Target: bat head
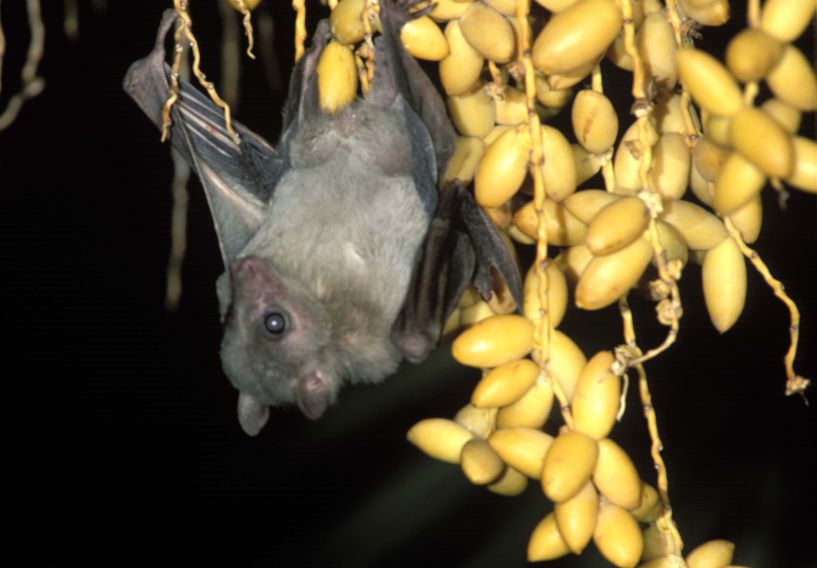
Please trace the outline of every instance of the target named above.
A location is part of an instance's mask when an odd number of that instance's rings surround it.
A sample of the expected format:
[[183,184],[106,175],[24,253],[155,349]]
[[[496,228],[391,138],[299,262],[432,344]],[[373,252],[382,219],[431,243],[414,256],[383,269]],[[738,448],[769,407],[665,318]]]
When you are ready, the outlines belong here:
[[256,435],[266,423],[269,406],[296,404],[308,418],[317,419],[336,398],[339,384],[331,352],[327,347],[330,335],[328,320],[321,305],[302,287],[289,284],[266,259],[247,255],[232,262],[229,269],[230,292],[225,317],[225,329],[221,350],[224,371],[239,391],[238,417],[242,427],[248,435]]

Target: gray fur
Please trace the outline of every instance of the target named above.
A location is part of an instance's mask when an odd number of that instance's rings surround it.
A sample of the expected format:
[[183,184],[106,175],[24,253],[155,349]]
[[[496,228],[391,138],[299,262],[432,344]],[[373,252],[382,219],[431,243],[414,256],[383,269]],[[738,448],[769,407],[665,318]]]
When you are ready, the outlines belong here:
[[227,318],[222,353],[225,371],[237,388],[267,405],[297,402],[289,381],[316,372],[327,381],[330,402],[334,401],[343,382],[370,382],[382,380],[396,369],[402,356],[390,339],[390,332],[405,297],[413,267],[430,219],[415,189],[413,178],[406,174],[412,161],[402,105],[381,109],[360,101],[336,115],[323,115],[295,135],[291,142],[292,168],[279,181],[262,225],[238,256],[262,258],[276,272],[286,289],[279,297],[279,303],[290,303],[293,317],[310,321],[298,329],[309,336],[302,340],[303,352],[293,348],[281,353],[264,338],[256,320],[240,317],[242,298],[222,294],[222,313],[233,314]]
[[[225,331],[221,349],[223,369],[239,392],[237,412],[244,432],[254,436],[264,427],[271,406],[295,404],[310,418],[317,418],[334,402],[344,382],[378,382],[395,370],[404,354],[391,333],[405,305],[408,290],[415,282],[426,235],[438,203],[436,178],[453,150],[455,136],[443,103],[425,73],[405,51],[399,39],[401,25],[422,12],[410,13],[419,0],[381,0],[382,35],[376,39],[376,74],[370,94],[333,114],[319,109],[316,74],[320,53],[330,37],[328,20],[318,23],[312,46],[295,67],[284,112],[284,131],[275,149],[238,122],[232,122],[242,141],[238,145],[225,130],[221,111],[190,84],[181,81],[179,99],[172,109],[171,141],[195,168],[208,198],[226,269],[216,285]],[[164,40],[176,17],[171,9],[164,15],[152,53],[130,67],[123,86],[158,127],[162,124],[161,109],[169,95],[169,68],[165,62]],[[278,322],[268,329],[267,318]]]

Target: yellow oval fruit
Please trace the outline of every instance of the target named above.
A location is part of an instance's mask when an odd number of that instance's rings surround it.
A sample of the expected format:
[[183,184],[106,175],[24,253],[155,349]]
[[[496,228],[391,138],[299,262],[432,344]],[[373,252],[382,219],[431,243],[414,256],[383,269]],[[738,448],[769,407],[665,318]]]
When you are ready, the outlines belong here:
[[408,52],[416,58],[433,61],[440,61],[449,55],[450,51],[447,40],[437,24],[427,15],[410,20],[404,24],[400,31],[401,41]]
[[589,249],[597,256],[603,256],[620,250],[633,242],[636,238],[640,237],[649,224],[650,216],[646,206],[642,200],[636,197],[624,197],[607,205],[598,212],[589,224],[585,241]]
[[570,550],[576,554],[580,554],[592,538],[597,521],[599,505],[599,496],[592,483],[588,481],[575,496],[568,500],[556,503],[554,507],[554,513],[559,531]]
[[482,439],[471,439],[462,447],[460,462],[463,473],[470,482],[476,485],[487,485],[496,482],[504,472],[506,465],[486,441]]
[[779,123],[782,128],[790,134],[796,134],[800,128],[801,120],[801,112],[797,109],[777,98],[772,98],[765,101],[761,106],[762,110]]
[[524,317],[516,315],[501,315],[488,318],[477,323],[467,330],[455,340],[452,346],[452,354],[457,361],[465,365],[484,368],[493,367],[524,357],[530,352],[533,346],[533,324]]
[[688,568],[724,568],[732,562],[735,545],[731,542],[724,540],[712,540],[697,547],[690,552],[686,559]]
[[[448,44],[449,50],[448,56],[441,60],[439,66],[440,80],[447,95],[460,95],[472,88],[477,82],[481,74],[484,62],[484,57],[469,44],[463,35],[458,20],[452,20],[446,26],[444,34]],[[467,4],[459,4],[466,8]]]
[[496,125],[489,134],[483,137],[483,141],[487,148],[489,146],[495,141],[503,134],[508,131],[513,129],[511,127],[504,125]]
[[813,66],[800,50],[792,45],[787,45],[779,62],[766,77],[767,84],[776,97],[802,111],[812,111],[817,110],[817,80]]
[[[624,134],[616,150],[614,161],[616,187],[615,192],[621,194],[633,194],[642,188],[640,173],[641,162],[643,158],[643,145],[639,136],[639,125],[641,121],[639,120],[630,125]],[[646,131],[646,143],[651,147],[658,142],[659,137],[652,121],[644,124]]]
[[690,250],[708,250],[719,244],[726,238],[728,234],[721,220],[717,217],[703,208],[687,201],[678,200],[665,203],[663,212],[660,216],[661,220],[671,225],[681,233]]
[[766,174],[773,177],[786,177],[792,172],[794,157],[792,142],[789,136],[778,123],[762,110],[748,106],[735,115],[732,121],[731,132],[731,141],[733,146],[762,170]]
[[510,225],[512,221],[512,215],[509,201],[499,207],[493,208],[484,208],[483,210],[486,215],[500,231],[505,231]]
[[493,98],[489,96],[484,87],[481,83],[477,83],[473,88],[461,95],[448,96],[447,105],[452,121],[460,134],[480,138],[488,134],[494,126],[495,120],[495,107]]
[[730,16],[730,6],[728,0],[714,0],[704,5],[694,5],[694,0],[680,0],[685,12],[688,17],[702,25],[707,26],[721,26],[729,20]]
[[621,12],[613,0],[580,0],[558,13],[549,21],[536,39],[532,49],[533,64],[546,75],[563,74],[593,63],[603,55],[620,30],[622,22]]
[[560,109],[566,106],[573,96],[572,89],[568,88],[564,88],[560,89],[551,87],[545,79],[538,75],[535,76],[536,97],[539,102],[546,107],[552,109]]
[[683,0],[684,5],[695,8],[700,8],[705,7],[713,3],[715,0]]
[[565,275],[569,282],[575,284],[584,272],[586,268],[594,258],[593,254],[586,245],[582,244],[567,248],[560,253],[554,260]]
[[702,275],[704,298],[712,323],[720,333],[724,333],[734,325],[744,308],[746,295],[746,270],[744,258],[736,242],[731,238],[727,238],[721,244],[707,252],[703,262]]
[[620,507],[610,503],[602,503],[599,509],[597,524],[593,536],[594,542],[604,557],[615,566],[631,568],[637,565],[643,551],[643,541],[641,532],[637,522],[629,512]]
[[782,42],[791,42],[800,36],[812,21],[815,11],[815,0],[767,0],[764,4],[761,14],[760,23],[761,28]]
[[359,42],[365,37],[365,30],[363,22],[363,13],[365,5],[365,0],[341,0],[332,12],[330,16],[330,27],[332,35],[339,43],[346,45],[351,45]]
[[460,326],[467,326],[475,324],[490,317],[492,317],[496,314],[491,307],[490,304],[484,301],[480,301],[475,304],[461,310],[460,321]]
[[535,528],[528,543],[527,558],[529,562],[541,561],[554,559],[568,554],[570,550],[560,533],[557,526],[554,513],[549,513]]
[[535,0],[536,3],[550,11],[556,13],[560,12],[574,4],[579,0]]
[[483,438],[487,437],[495,428],[495,412],[491,409],[483,409],[475,407],[471,404],[467,404],[461,408],[455,416],[454,421],[464,427],[476,436]]
[[647,16],[639,27],[636,40],[639,53],[646,67],[647,72],[662,89],[672,90],[678,81],[678,68],[675,55],[677,51],[674,34],[666,15],[662,11]]
[[601,161],[599,156],[590,153],[578,144],[574,142],[571,146],[574,157],[574,161],[576,169],[576,184],[580,185],[594,176],[601,170]]
[[628,510],[636,509],[641,501],[641,482],[634,464],[625,451],[617,444],[608,438],[598,441],[599,453],[596,468],[593,474],[593,480],[600,493],[610,502]]
[[578,431],[568,431],[558,436],[551,445],[544,459],[541,480],[543,490],[546,496],[556,503],[563,502],[577,495],[590,479],[596,464],[598,453],[597,441]]
[[703,51],[692,48],[683,48],[677,51],[677,61],[681,81],[689,90],[693,98],[707,111],[717,115],[730,116],[738,112],[743,106],[743,102],[741,90],[726,68],[714,57]]
[[481,139],[477,138],[459,136],[456,141],[453,153],[447,164],[443,177],[443,182],[455,179],[460,179],[465,185],[469,184],[474,177],[477,166],[485,151],[485,145]]
[[747,203],[736,210],[728,216],[740,233],[744,241],[749,244],[755,242],[759,236],[762,225],[762,218],[763,210],[761,198],[757,195]]
[[512,404],[502,407],[496,415],[496,427],[499,429],[519,426],[536,429],[541,428],[545,423],[551,410],[554,396],[551,386],[543,381],[537,381],[521,398]]
[[634,67],[633,59],[626,49],[623,31],[617,35],[617,36],[606,52],[606,57],[616,66],[627,71],[633,71]]
[[489,6],[479,2],[473,2],[460,19],[460,25],[463,35],[474,48],[486,58],[497,63],[508,63],[512,59],[516,45],[516,40],[513,28],[506,18]]
[[555,329],[551,335],[550,354],[550,360],[548,366],[548,372],[550,377],[558,382],[568,400],[573,399],[577,381],[582,370],[586,364],[586,358],[580,348],[565,334]]
[[[243,0],[243,4],[248,10],[252,10],[259,5],[261,0]],[[237,10],[241,10],[241,6],[237,0],[228,0],[230,5]]]
[[528,114],[524,92],[519,89],[505,86],[502,97],[495,101],[496,113],[496,123],[502,125],[516,126],[526,121]]
[[691,153],[683,135],[676,133],[667,133],[662,135],[653,148],[653,161],[649,175],[654,187],[663,198],[673,200],[682,198],[688,187],[691,161]]
[[716,210],[722,214],[729,214],[744,205],[757,195],[764,187],[766,180],[764,173],[759,168],[740,153],[734,151],[725,162],[720,173],[715,182],[715,190],[713,204]]
[[[684,114],[681,108],[681,96],[677,93],[671,92],[669,93],[659,93],[655,102],[655,109],[653,115],[656,121],[656,125],[658,132],[663,133],[675,132],[676,133],[684,133],[686,129]],[[694,126],[700,130],[701,128],[701,121],[694,106],[688,105],[687,110],[688,110]]]
[[[567,282],[565,276],[554,262],[548,262],[546,272],[548,283],[548,317],[551,325],[556,328],[563,319],[567,306]],[[539,297],[539,279],[534,265],[526,274],[523,287],[523,315],[534,323],[541,317],[540,313],[541,303]]]
[[358,78],[353,54],[350,48],[333,40],[325,46],[320,56],[317,68],[319,96],[321,108],[330,112],[334,112],[343,108],[349,104],[356,98]]
[[702,137],[697,140],[692,152],[692,157],[693,163],[698,172],[708,181],[715,181],[721,170],[726,160],[732,152],[729,149],[717,144],[707,137]]
[[746,28],[731,39],[727,47],[725,58],[728,68],[737,79],[743,82],[759,81],[765,77],[774,67],[782,57],[784,45],[774,38],[759,29]]
[[[587,229],[586,226],[573,216],[559,203],[546,198],[543,207],[546,220],[546,235],[549,244],[559,246],[571,246],[584,242]],[[538,220],[532,200],[519,209],[514,216],[514,224],[525,234],[535,239],[537,235]]]
[[532,245],[536,244],[536,240],[528,236],[521,231],[513,224],[508,227],[507,232],[508,236],[518,243],[525,245]]
[[531,478],[536,479],[540,478],[544,458],[553,440],[551,436],[539,430],[521,427],[496,430],[488,439],[491,446],[499,455],[506,464]]
[[527,175],[530,146],[530,137],[523,126],[518,129],[509,129],[502,134],[488,146],[477,168],[475,179],[475,194],[476,200],[482,207],[497,207],[501,205],[516,193]]
[[622,198],[617,195],[603,190],[587,189],[575,193],[569,196],[563,203],[564,207],[574,216],[583,223],[589,224],[602,208]]
[[461,451],[466,442],[473,438],[473,434],[463,426],[451,420],[440,418],[432,418],[423,420],[415,424],[408,432],[407,437],[409,441],[431,457],[450,463],[459,463]]
[[576,190],[576,171],[572,148],[570,144],[562,133],[556,128],[546,125],[541,125],[542,147],[544,154],[544,162],[542,170],[546,192],[549,199],[560,202]]
[[705,120],[705,126],[704,131],[706,136],[714,142],[723,146],[730,146],[731,142],[731,117],[725,117],[704,112]]
[[618,118],[615,110],[611,102],[604,94],[585,88],[577,93],[572,107],[571,114],[573,129],[579,143],[590,152],[599,154],[608,150],[614,144],[618,130]]
[[660,531],[656,525],[651,525],[644,530],[642,534],[644,545],[642,556],[644,560],[648,561],[654,559],[666,557],[674,552],[674,541],[664,533]]
[[515,16],[515,6],[516,8],[515,0],[484,0],[486,4],[498,12],[504,15],[509,16]]
[[585,434],[594,439],[601,439],[608,435],[614,425],[618,411],[621,392],[621,378],[610,371],[615,359],[610,351],[601,351],[588,361],[578,378],[572,402],[574,430]]
[[638,507],[631,511],[633,515],[639,522],[646,523],[650,523],[654,521],[660,509],[658,493],[654,487],[646,483],[642,483],[641,501]]
[[465,2],[461,0],[435,0],[434,9],[428,14],[433,18],[440,21],[446,21],[461,17],[468,8],[470,2]]
[[[682,265],[686,264],[688,260],[689,252],[686,244],[679,231],[670,225],[657,220],[656,225],[659,241],[666,254],[666,260],[672,260],[677,259],[681,261]],[[644,234],[646,239],[649,234],[649,228]],[[656,260],[655,256],[652,261],[655,265]]]
[[505,496],[515,496],[522,493],[527,487],[528,483],[528,478],[516,470],[510,467],[506,467],[503,473],[497,481],[487,486],[488,490],[494,493]]
[[693,161],[693,165],[690,171],[690,188],[695,196],[703,203],[709,207],[713,207],[714,191],[714,182],[708,180],[702,176],[695,165],[694,159]]
[[794,137],[793,142],[795,157],[795,165],[792,174],[785,179],[786,183],[805,191],[812,193],[817,193],[817,142],[803,137]]
[[592,72],[596,65],[596,60],[564,73],[555,73],[548,76],[547,81],[550,87],[557,90],[563,90],[575,86],[587,78]]
[[575,303],[580,309],[593,310],[604,308],[617,300],[629,291],[637,282],[652,258],[652,248],[646,240],[639,238],[624,248],[608,255],[595,257],[587,266],[579,279],[575,293]]
[[507,363],[495,368],[483,377],[472,394],[472,402],[475,406],[484,408],[505,406],[513,403],[523,396],[532,386],[536,380],[538,372],[538,366],[528,358]]

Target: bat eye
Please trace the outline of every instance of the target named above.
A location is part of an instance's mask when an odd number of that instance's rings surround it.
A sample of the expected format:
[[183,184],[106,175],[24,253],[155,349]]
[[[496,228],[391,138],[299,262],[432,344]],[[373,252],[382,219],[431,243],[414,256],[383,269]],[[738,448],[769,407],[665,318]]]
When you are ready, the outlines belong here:
[[263,320],[265,329],[270,335],[277,337],[281,336],[289,327],[288,317],[284,311],[275,310],[269,312],[265,315]]

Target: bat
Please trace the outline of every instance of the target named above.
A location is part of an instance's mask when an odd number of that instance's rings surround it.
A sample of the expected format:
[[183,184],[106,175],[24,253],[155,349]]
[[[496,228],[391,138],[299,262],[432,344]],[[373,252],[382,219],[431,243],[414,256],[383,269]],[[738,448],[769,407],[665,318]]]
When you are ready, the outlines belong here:
[[[320,107],[317,77],[319,56],[331,37],[328,20],[319,22],[311,46],[292,71],[280,140],[275,148],[240,123],[232,122],[240,138],[238,145],[225,128],[222,111],[197,89],[182,80],[171,114],[170,140],[197,173],[208,200],[225,268],[216,285],[224,331],[220,352],[224,372],[238,391],[238,419],[243,430],[253,437],[265,426],[271,406],[297,405],[306,417],[317,420],[334,401],[344,383],[379,382],[394,372],[402,359],[419,364],[439,342],[442,327],[469,283],[487,300],[504,284],[521,306],[521,287],[518,269],[497,230],[459,180],[438,184],[454,146],[455,134],[444,104],[429,77],[401,45],[400,28],[425,10],[415,10],[419,0],[380,0],[381,35],[375,39],[376,68],[370,92],[339,111],[329,112]],[[123,84],[126,91],[155,125],[162,126],[161,110],[170,93],[164,41],[177,16],[169,9],[163,16],[152,53],[130,66]]]

